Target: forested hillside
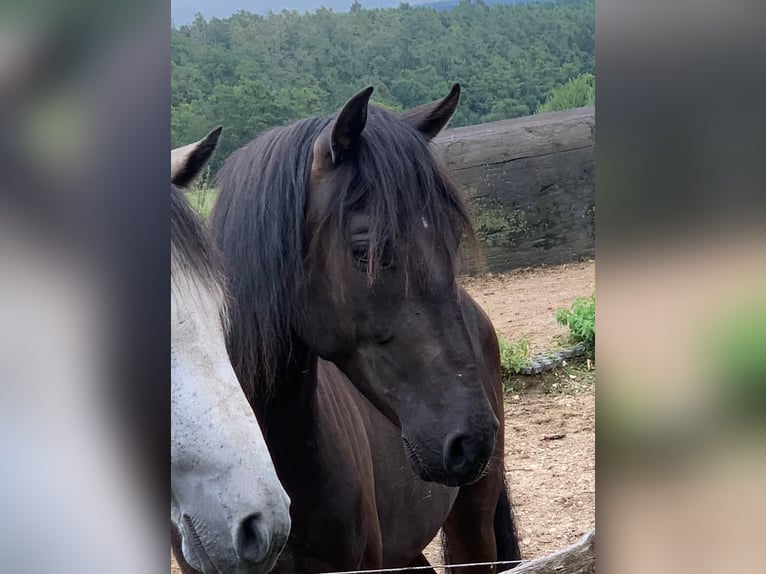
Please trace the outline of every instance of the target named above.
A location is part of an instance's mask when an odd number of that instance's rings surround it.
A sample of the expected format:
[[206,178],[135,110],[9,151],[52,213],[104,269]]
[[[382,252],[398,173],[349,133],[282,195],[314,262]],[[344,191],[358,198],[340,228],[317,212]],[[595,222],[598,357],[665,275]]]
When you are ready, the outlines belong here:
[[262,16],[241,12],[223,20],[198,18],[193,24],[172,30],[172,145],[179,146],[197,139],[218,123],[225,126],[219,157],[224,157],[263,129],[306,116],[330,113],[338,109],[351,95],[369,84],[375,87],[373,102],[399,111],[444,96],[456,80],[463,85],[463,97],[452,127],[533,114],[554,88],[583,73],[594,73],[594,0],[570,0],[551,3],[504,5],[461,0],[458,6],[448,12],[402,4],[399,8],[368,10],[356,5],[347,14],[321,9],[308,15],[291,12]]

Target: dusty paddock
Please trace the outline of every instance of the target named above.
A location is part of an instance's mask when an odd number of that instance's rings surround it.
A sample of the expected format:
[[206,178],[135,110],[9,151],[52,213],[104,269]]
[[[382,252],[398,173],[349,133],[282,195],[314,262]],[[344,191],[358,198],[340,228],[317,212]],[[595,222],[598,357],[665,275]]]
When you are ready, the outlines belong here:
[[[579,362],[536,377],[528,377],[518,383],[532,387],[524,393],[507,395],[505,410],[505,468],[515,512],[524,559],[540,557],[577,541],[582,535],[595,526],[595,372]],[[440,540],[438,536],[425,551],[432,564],[442,564]]]
[[[506,441],[505,468],[515,509],[524,558],[543,556],[575,541],[595,525],[595,372],[579,362],[536,377],[519,377],[517,387],[526,391],[508,394],[506,400]],[[564,330],[555,323],[554,314],[557,308],[568,307],[575,298],[591,295],[595,282],[595,264],[591,261],[554,267],[520,271],[464,281],[465,287],[486,311],[499,331],[511,341],[526,335],[530,340],[530,349],[533,354],[544,352],[556,346]],[[425,552],[434,565],[442,562],[438,536]],[[180,572],[173,561],[171,571],[175,574]]]
[[595,264],[593,260],[557,266],[529,269],[520,269],[512,272],[465,279],[462,284],[489,316],[497,330],[510,340],[516,340],[524,335],[530,339],[530,351],[533,355],[549,351],[558,344],[557,337],[565,334],[565,329],[557,325],[554,316],[558,308],[569,307],[575,298],[591,296],[595,287]]

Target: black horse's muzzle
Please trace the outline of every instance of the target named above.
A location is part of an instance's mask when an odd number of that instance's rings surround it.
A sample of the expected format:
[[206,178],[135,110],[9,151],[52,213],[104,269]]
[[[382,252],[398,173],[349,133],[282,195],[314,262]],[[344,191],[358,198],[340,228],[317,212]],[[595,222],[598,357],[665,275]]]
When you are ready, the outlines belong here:
[[500,425],[494,415],[491,422],[482,429],[458,430],[449,433],[440,445],[428,444],[428,441],[418,441],[403,434],[402,438],[407,456],[414,470],[423,481],[436,482],[453,488],[471,484],[481,478],[490,460],[495,447],[497,430]]

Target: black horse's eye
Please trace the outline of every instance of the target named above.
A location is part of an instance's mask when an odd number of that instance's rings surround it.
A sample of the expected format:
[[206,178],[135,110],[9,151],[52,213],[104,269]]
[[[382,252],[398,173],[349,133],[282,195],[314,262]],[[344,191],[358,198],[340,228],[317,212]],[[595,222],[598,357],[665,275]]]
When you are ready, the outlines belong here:
[[[368,269],[371,257],[369,241],[356,241],[351,244],[352,253],[358,267],[364,270]],[[388,245],[385,245],[382,250],[375,254],[376,264],[379,268],[384,269],[391,267],[393,264],[393,256],[392,251]]]
[[369,263],[369,246],[368,242],[364,241],[353,242],[351,246],[353,255],[356,260],[360,263],[366,264]]

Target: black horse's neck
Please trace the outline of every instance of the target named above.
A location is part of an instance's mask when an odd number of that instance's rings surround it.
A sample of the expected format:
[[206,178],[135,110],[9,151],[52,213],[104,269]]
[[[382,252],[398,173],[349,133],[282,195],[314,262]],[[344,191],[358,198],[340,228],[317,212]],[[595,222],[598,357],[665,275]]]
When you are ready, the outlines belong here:
[[295,461],[297,468],[306,463],[305,459],[301,462],[301,453],[306,454],[314,449],[312,443],[315,436],[317,373],[318,356],[308,346],[297,338],[293,338],[292,345],[289,355],[281,364],[285,365],[277,371],[272,394],[265,408],[261,410],[265,434],[275,461],[285,472],[289,471],[288,460]]

